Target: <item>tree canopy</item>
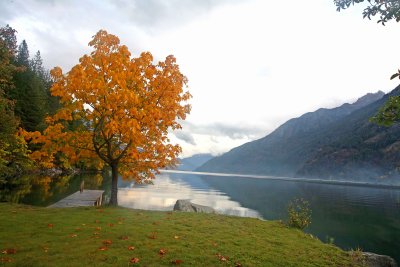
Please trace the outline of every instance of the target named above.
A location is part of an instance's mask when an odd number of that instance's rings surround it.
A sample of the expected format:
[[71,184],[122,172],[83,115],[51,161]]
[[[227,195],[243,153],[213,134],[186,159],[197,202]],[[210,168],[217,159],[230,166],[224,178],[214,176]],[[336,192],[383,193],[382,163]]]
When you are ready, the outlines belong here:
[[117,188],[118,172],[126,179],[133,179],[137,182],[149,182],[161,168],[175,164],[177,155],[181,152],[181,147],[169,143],[168,130],[182,128],[177,119],[184,120],[190,111],[190,105],[186,102],[192,97],[185,89],[188,79],[181,73],[174,57],[169,55],[164,61],[153,64],[153,56],[148,52],[144,52],[138,57],[132,57],[126,45],[120,45],[119,38],[101,29],[89,44],[95,50],[88,55],[84,55],[70,71],[64,74],[59,66],[50,71],[54,82],[51,91],[52,95],[60,98],[62,106],[55,115],[47,118],[48,127],[44,131],[43,135],[37,132],[26,133],[33,143],[38,143],[43,145],[41,150],[32,153],[32,158],[49,167],[58,155],[60,160],[69,164],[82,161],[101,167],[104,163],[112,168],[112,181],[111,204],[117,205]]
[[333,0],[337,8],[337,12],[343,9],[346,9],[355,4],[363,3],[364,2],[368,2],[368,6],[364,9],[363,13],[363,17],[370,19],[375,16],[379,15],[378,23],[382,23],[383,25],[387,22],[393,19],[399,22],[400,20],[400,1],[398,0],[340,0]]

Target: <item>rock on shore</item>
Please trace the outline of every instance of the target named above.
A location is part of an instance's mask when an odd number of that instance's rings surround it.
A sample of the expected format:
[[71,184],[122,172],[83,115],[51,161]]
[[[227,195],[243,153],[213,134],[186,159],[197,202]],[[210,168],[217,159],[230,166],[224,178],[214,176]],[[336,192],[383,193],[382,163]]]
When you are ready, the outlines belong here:
[[184,200],[180,199],[182,200],[177,200],[174,207],[174,211],[194,212],[201,213],[216,213],[214,209],[211,207],[201,205],[192,203],[191,204],[190,200]]
[[394,259],[388,256],[384,255],[380,255],[368,252],[364,252],[361,254],[363,254],[365,266],[370,267],[397,267],[397,265]]

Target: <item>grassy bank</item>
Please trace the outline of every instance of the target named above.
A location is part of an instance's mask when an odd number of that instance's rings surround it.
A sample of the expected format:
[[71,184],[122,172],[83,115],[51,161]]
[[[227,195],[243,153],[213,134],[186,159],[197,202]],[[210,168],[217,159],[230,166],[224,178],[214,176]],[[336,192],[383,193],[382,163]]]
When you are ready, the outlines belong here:
[[297,230],[289,229],[279,222],[217,215],[168,212],[159,212],[132,210],[123,208],[88,208],[50,209],[19,205],[0,204],[0,249],[3,253],[0,257],[0,265],[11,266],[171,266],[175,265],[188,266],[355,266],[351,258],[347,253],[332,245],[324,244],[318,240]]

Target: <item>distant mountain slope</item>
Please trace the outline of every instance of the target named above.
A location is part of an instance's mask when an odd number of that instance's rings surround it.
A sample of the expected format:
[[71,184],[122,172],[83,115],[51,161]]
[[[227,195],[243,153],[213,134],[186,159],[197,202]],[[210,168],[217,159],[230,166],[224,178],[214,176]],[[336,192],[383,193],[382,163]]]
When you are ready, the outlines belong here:
[[185,158],[179,160],[180,162],[176,169],[178,170],[187,171],[192,171],[202,165],[209,160],[213,158],[214,157],[210,154],[196,154],[192,156]]
[[389,128],[382,127],[369,123],[368,119],[376,113],[390,95],[398,95],[400,91],[400,86],[384,97],[381,91],[374,94],[367,94],[352,104],[345,104],[339,107],[331,109],[320,109],[314,112],[307,113],[298,118],[292,119],[283,124],[270,134],[265,137],[255,141],[247,143],[207,162],[196,170],[198,171],[236,173],[259,174],[283,176],[299,176],[327,178],[359,179],[393,175],[393,172],[397,165],[400,148],[400,127],[396,125]]

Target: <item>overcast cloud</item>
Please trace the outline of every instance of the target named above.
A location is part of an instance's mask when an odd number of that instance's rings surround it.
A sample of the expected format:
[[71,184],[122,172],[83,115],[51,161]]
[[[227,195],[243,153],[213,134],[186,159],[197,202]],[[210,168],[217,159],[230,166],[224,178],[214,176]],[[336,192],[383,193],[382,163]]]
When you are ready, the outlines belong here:
[[182,71],[189,78],[189,89],[192,95],[192,112],[183,125],[184,129],[170,138],[183,146],[184,157],[199,152],[218,154],[244,143],[266,135],[285,121],[321,107],[332,107],[352,101],[369,92],[380,90],[388,92],[399,83],[388,79],[400,66],[400,54],[396,53],[400,44],[400,25],[392,21],[384,27],[375,22],[362,19],[362,6],[357,6],[338,14],[332,0],[311,0],[306,2],[295,0],[279,1],[263,0],[88,0],[4,0],[0,3],[0,22],[3,26],[9,24],[18,31],[18,40],[26,39],[32,54],[40,49],[45,64],[49,69],[59,65],[66,71],[76,64],[81,56],[90,51],[87,44],[100,28],[118,36],[123,44],[127,45],[134,56],[143,51],[150,51],[158,61],[171,54],[175,55]]

